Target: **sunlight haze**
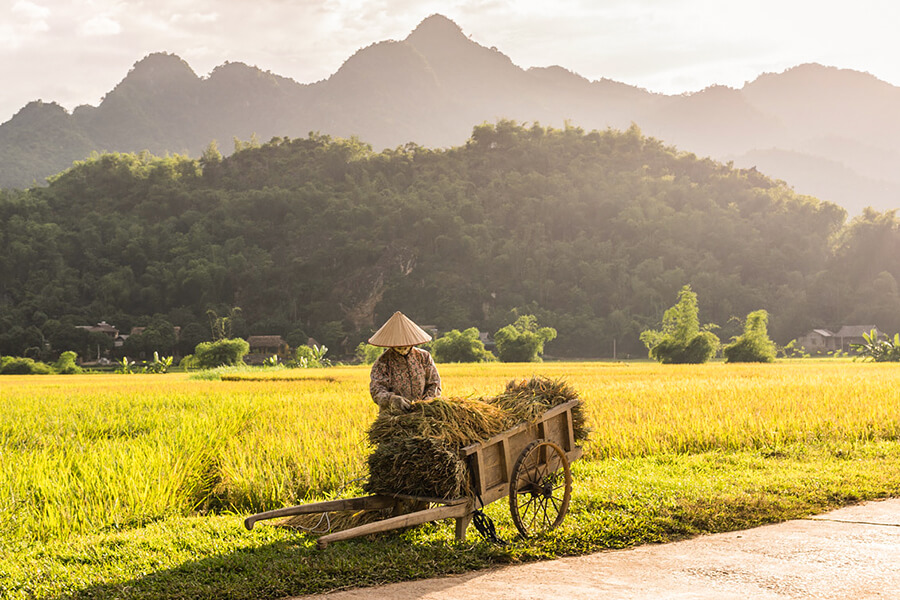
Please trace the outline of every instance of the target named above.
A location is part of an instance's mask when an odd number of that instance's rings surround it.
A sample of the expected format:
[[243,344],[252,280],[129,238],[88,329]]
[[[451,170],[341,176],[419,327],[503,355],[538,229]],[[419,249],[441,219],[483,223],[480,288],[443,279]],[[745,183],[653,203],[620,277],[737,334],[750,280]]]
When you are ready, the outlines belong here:
[[667,94],[689,93],[717,83],[737,88],[765,72],[779,72],[796,65],[811,62],[868,72],[894,85],[900,84],[900,43],[893,29],[900,16],[900,5],[889,1],[864,0],[857,3],[765,0],[753,3],[719,2],[711,0],[609,0],[602,2],[567,0],[551,3],[533,1],[463,0],[414,2],[403,0],[368,2],[346,0],[295,2],[260,0],[251,4],[234,0],[198,0],[187,4],[170,0],[151,2],[99,0],[3,0],[0,22],[0,122],[4,122],[31,100],[55,101],[70,111],[79,104],[97,105],[138,60],[155,51],[178,54],[202,77],[226,61],[242,62],[306,84],[330,77],[355,51],[386,39],[403,39],[426,17],[437,12],[455,21],[474,42],[496,48],[522,67],[560,65],[591,80],[607,78]]

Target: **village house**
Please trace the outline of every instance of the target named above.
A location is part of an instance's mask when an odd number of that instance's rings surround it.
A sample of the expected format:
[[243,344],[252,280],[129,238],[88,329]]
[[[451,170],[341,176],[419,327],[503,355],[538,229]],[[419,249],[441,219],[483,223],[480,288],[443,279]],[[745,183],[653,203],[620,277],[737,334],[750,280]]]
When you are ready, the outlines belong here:
[[[113,346],[117,348],[121,346],[126,336],[123,337],[115,326],[108,324],[105,320],[93,325],[81,325],[75,326],[79,329],[85,330],[89,333],[100,333],[110,338],[113,342]],[[95,360],[99,362],[108,360],[101,355],[101,350],[98,344],[96,348],[97,351]],[[85,364],[92,359],[87,357],[78,357],[79,364]]]
[[119,330],[105,321],[101,321],[95,325],[83,325],[77,326],[77,328],[86,330],[90,333],[102,333],[108,336],[110,339],[115,340],[119,335]]
[[874,330],[879,338],[885,337],[883,333],[879,331],[875,325],[843,325],[836,333],[826,329],[815,329],[797,339],[797,346],[810,354],[825,354],[839,351],[854,354],[852,344],[861,344],[865,341],[863,336]]
[[247,340],[250,349],[248,354],[243,361],[248,364],[263,364],[266,359],[272,356],[277,356],[283,359],[288,357],[289,353],[289,347],[286,341],[279,335],[250,335]]

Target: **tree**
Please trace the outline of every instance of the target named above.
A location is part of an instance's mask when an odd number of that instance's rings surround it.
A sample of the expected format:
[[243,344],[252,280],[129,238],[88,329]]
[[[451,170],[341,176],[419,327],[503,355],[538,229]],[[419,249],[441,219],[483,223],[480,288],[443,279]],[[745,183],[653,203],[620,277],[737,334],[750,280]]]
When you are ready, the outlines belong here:
[[712,326],[707,324],[701,332],[697,295],[691,289],[690,285],[685,285],[679,293],[676,305],[666,310],[663,317],[662,330],[647,330],[641,333],[640,339],[648,347],[650,357],[664,364],[698,364],[708,362],[714,355],[720,343],[719,338],[709,330]]
[[0,374],[4,375],[8,374],[12,375],[25,374],[50,374],[53,372],[50,366],[42,362],[25,357],[2,356],[0,359]]
[[249,352],[249,345],[246,340],[238,338],[234,339],[221,339],[211,342],[203,342],[197,345],[193,357],[192,364],[200,368],[211,368],[241,364],[245,355]]
[[82,328],[77,327],[69,323],[63,323],[58,320],[48,320],[42,328],[52,349],[59,352],[72,351],[77,353],[96,352],[91,346],[91,338],[89,332]]
[[[705,318],[719,323],[767,304],[779,306],[779,318],[768,325],[772,338],[781,341],[826,323],[878,323],[883,330],[900,331],[900,221],[870,212],[840,233],[846,217],[839,207],[796,194],[784,184],[667,147],[632,128],[627,132],[522,127],[508,121],[477,127],[466,147],[433,150],[414,146],[375,153],[358,142],[313,135],[306,139],[279,139],[220,158],[212,146],[198,160],[142,155],[99,155],[30,190],[0,193],[0,353],[52,359],[66,349],[93,360],[105,353],[74,328],[107,317],[127,332],[156,312],[183,329],[175,352],[183,356],[208,339],[267,333],[284,335],[293,349],[313,337],[341,358],[353,352],[382,312],[395,305],[446,331],[477,322],[489,323],[491,333],[515,320],[503,318],[513,307],[525,307],[558,330],[552,353],[562,356],[600,356],[615,347],[619,355],[640,353],[639,333],[664,313],[667,295],[689,281],[703,290]],[[146,357],[173,352],[162,346],[139,350]],[[201,336],[185,330],[195,320],[207,331]],[[244,306],[244,314],[230,322],[233,305]],[[725,340],[742,333],[737,330],[716,333]],[[214,308],[213,326],[208,328],[204,314]]]
[[227,315],[223,316],[219,316],[215,310],[207,310],[207,316],[209,320],[212,336],[215,341],[231,338],[234,322],[241,313],[241,307],[232,307]]
[[61,354],[59,358],[53,366],[54,371],[59,374],[76,374],[81,372],[81,370],[76,364],[77,353],[70,351],[66,351]]
[[302,368],[318,368],[331,366],[330,360],[323,358],[329,349],[325,345],[320,346],[316,345],[311,347],[305,344],[297,347],[295,354],[296,364]]
[[160,352],[170,354],[174,351],[176,344],[176,335],[174,326],[165,319],[156,315],[140,333],[129,335],[122,347],[122,352],[126,355],[147,359],[153,354]]
[[885,337],[881,338],[876,330],[874,329],[867,334],[863,333],[864,343],[860,344],[851,344],[851,347],[858,352],[860,357],[864,360],[870,360],[876,362],[900,362],[900,334],[896,334],[891,338]]
[[503,362],[540,362],[540,354],[543,354],[544,344],[556,338],[557,333],[555,329],[548,327],[538,327],[536,316],[531,315],[523,315],[518,317],[514,323],[506,326],[497,331],[494,336],[497,347],[498,358]]
[[223,159],[223,156],[219,150],[217,144],[217,140],[211,140],[203,151],[199,162],[201,166],[205,168],[209,165],[217,165],[221,163]]
[[361,342],[356,348],[355,355],[361,364],[373,364],[378,358],[385,351],[385,347],[374,346],[365,342]]
[[440,338],[431,343],[431,350],[436,362],[487,362],[496,360],[495,356],[484,348],[484,343],[480,340],[478,328],[472,327],[461,332],[455,329],[446,333]]
[[764,310],[758,310],[748,314],[744,324],[743,334],[734,338],[732,342],[722,349],[727,363],[742,362],[774,362],[776,354],[776,345],[767,335],[768,313]]
[[176,350],[179,354],[184,355],[190,354],[198,344],[205,341],[209,341],[209,335],[205,327],[196,322],[190,322],[181,329],[178,341],[176,345]]

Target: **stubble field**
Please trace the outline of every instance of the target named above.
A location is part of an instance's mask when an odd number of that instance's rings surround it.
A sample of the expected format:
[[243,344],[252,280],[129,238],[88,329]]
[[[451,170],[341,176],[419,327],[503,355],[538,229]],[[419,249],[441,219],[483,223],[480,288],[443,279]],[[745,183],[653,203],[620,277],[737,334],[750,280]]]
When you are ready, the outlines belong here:
[[242,515],[310,500],[357,494],[369,450],[364,433],[378,410],[368,397],[367,367],[277,371],[226,381],[194,380],[185,375],[4,376],[0,392],[0,598],[94,597],[270,598],[456,572],[492,564],[579,553],[744,527],[800,516],[863,499],[900,495],[900,369],[897,365],[798,361],[764,365],[663,366],[645,363],[579,363],[440,365],[445,396],[487,396],[499,393],[508,381],[538,375],[565,379],[584,398],[592,434],[583,459],[573,466],[575,485],[570,513],[561,527],[546,539],[514,540],[508,513],[501,500],[488,508],[509,544],[497,547],[481,540],[471,528],[466,544],[454,544],[450,524],[427,525],[411,531],[338,544],[320,553],[309,535],[261,525],[251,533],[241,528]]

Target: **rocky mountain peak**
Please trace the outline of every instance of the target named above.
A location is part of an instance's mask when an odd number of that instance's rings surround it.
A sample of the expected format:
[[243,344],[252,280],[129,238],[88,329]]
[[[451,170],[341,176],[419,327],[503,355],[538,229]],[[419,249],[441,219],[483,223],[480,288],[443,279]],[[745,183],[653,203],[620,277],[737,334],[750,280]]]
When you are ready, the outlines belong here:
[[467,39],[460,26],[450,19],[440,14],[433,14],[422,21],[409,35],[405,40],[416,45],[417,41],[428,40],[434,43],[444,43]]
[[161,53],[152,53],[136,63],[116,89],[134,87],[142,90],[153,91],[162,88],[170,88],[193,84],[200,80],[191,67],[182,59],[175,54]]

